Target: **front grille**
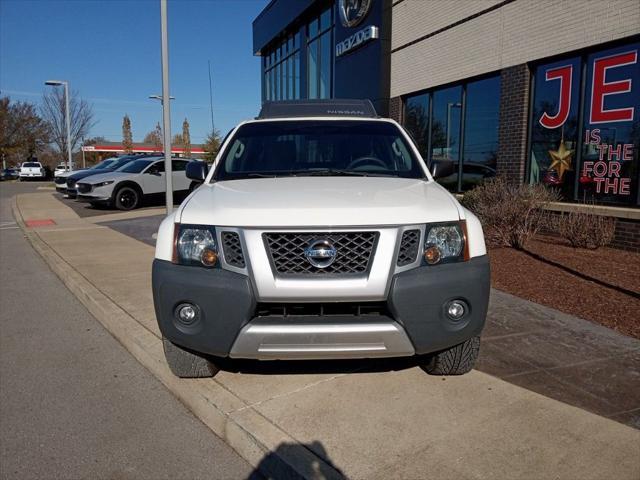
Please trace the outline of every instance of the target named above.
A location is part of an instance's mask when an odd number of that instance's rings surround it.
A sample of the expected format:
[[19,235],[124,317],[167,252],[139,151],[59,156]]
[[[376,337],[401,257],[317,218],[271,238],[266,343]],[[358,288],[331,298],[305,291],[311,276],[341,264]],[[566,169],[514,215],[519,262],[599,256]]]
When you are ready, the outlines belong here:
[[[278,274],[285,275],[293,275],[362,274],[368,271],[373,258],[373,254],[378,237],[378,232],[367,231],[369,232],[333,232],[267,233],[263,234],[267,250],[273,267]],[[304,251],[315,240],[328,240],[336,250],[335,261],[327,267],[321,268],[312,265],[305,256]]]
[[385,302],[346,302],[342,303],[259,303],[256,308],[256,317],[282,317],[293,316],[297,317],[304,316],[308,317],[333,316],[355,316],[353,317],[390,315]]
[[78,193],[88,193],[90,192],[92,188],[91,184],[83,183],[79,183],[76,185]]
[[397,260],[397,266],[405,266],[411,264],[416,261],[419,249],[420,235],[420,230],[414,229],[416,230],[408,230],[403,233]]
[[234,267],[243,268],[246,266],[242,247],[239,236],[236,232],[230,232],[224,231],[221,235],[224,257],[227,264]]
[[68,179],[66,183],[67,183],[67,187],[72,189],[73,188],[74,188],[76,184],[76,180],[70,179]]
[[65,178],[57,177],[56,177],[54,181],[55,181],[55,184],[60,185],[67,183]]

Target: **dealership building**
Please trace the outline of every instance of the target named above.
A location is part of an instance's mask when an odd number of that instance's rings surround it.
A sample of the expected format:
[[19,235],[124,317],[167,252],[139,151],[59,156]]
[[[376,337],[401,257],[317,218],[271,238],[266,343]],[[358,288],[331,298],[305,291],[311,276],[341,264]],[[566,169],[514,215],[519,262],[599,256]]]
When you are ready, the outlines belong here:
[[438,181],[452,192],[463,193],[486,179],[499,174],[512,183],[543,183],[558,188],[564,200],[551,208],[563,211],[581,211],[595,203],[595,212],[617,218],[615,245],[640,252],[640,2],[633,0],[272,0],[253,22],[253,52],[261,58],[262,102],[293,99],[369,98],[381,115],[396,119],[411,133],[427,164],[452,163],[456,172]]

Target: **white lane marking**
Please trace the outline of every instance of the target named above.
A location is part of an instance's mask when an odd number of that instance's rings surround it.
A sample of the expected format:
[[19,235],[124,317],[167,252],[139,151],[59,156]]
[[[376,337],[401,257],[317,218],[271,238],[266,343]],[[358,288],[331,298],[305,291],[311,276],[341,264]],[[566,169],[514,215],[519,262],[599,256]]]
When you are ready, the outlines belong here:
[[0,227],[0,230],[6,230],[15,229],[19,229],[19,227],[17,226],[6,226],[8,227],[2,226],[4,227]]

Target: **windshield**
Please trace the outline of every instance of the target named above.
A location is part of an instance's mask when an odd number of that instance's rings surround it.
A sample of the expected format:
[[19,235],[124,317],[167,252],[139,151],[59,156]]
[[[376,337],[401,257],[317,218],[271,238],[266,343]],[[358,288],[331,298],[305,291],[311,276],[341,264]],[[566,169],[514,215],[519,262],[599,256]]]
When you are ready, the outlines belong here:
[[417,158],[399,128],[392,123],[376,121],[331,120],[304,120],[300,121],[276,121],[249,123],[240,127],[225,150],[213,178],[217,180],[230,180],[244,178],[294,176],[383,176],[413,178],[424,178],[425,174]]
[[95,169],[103,169],[107,168],[112,165],[116,162],[116,159],[113,158],[104,160],[91,168]]
[[131,173],[140,173],[155,160],[145,160],[139,159],[141,160],[137,160],[131,161],[123,167],[116,169],[120,172]]
[[23,163],[22,167],[27,168],[39,168],[42,166],[38,163],[34,162],[27,162]]

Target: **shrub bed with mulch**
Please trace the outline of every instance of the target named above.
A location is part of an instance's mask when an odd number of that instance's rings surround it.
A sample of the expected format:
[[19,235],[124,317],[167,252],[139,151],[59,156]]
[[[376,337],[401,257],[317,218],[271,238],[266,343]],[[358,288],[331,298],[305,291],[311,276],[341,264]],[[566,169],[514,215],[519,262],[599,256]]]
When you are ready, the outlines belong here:
[[640,254],[609,248],[600,248],[596,250],[574,248],[561,238],[538,236],[528,242],[524,250],[509,248],[490,248],[492,285],[496,288],[528,300],[545,305],[570,314],[596,322],[630,336],[640,338]]

